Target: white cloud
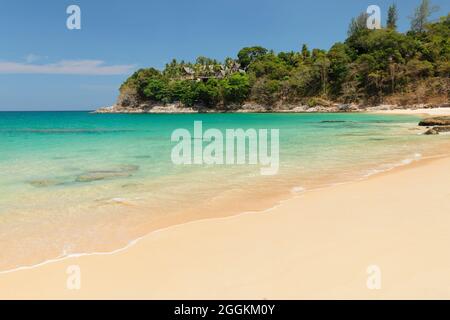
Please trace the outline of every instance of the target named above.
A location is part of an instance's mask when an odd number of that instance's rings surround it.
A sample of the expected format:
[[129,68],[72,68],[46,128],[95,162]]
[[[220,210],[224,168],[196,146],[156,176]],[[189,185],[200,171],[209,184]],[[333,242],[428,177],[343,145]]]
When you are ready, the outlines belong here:
[[38,55],[31,53],[29,54],[25,57],[25,61],[28,63],[31,63],[36,61],[42,58]]
[[130,73],[135,67],[134,65],[104,65],[104,61],[98,60],[63,60],[55,63],[41,64],[10,62],[4,62],[0,61],[0,74],[56,74],[79,75],[118,75]]

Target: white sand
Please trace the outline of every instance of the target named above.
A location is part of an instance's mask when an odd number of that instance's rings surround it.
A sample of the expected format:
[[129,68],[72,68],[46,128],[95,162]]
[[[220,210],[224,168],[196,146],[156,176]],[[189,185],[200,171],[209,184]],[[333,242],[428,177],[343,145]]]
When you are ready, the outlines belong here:
[[[84,256],[50,263],[32,269],[0,274],[0,298],[62,298],[66,299],[93,298],[150,298],[154,299],[175,298],[225,298],[242,299],[284,298],[291,299],[314,298],[366,298],[370,299],[387,298],[450,298],[450,158],[427,160],[361,181],[310,192],[265,212],[245,214],[226,218],[198,221],[168,228],[151,234],[127,249],[113,254]],[[369,290],[366,285],[367,267],[376,264],[381,270],[381,290]],[[67,290],[67,266],[78,265],[81,271],[81,290]]]
[[422,108],[420,109],[401,109],[383,110],[371,111],[371,113],[388,114],[419,114],[431,116],[450,115],[450,108],[433,108],[425,109],[427,108]]

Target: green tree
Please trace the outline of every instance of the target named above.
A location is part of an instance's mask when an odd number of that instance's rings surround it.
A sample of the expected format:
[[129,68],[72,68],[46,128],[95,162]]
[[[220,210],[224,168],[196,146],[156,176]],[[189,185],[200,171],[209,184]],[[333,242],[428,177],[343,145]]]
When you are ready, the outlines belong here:
[[310,52],[306,44],[303,44],[302,46],[301,53],[303,60],[305,60],[309,59],[310,55]]
[[198,102],[208,107],[216,106],[220,102],[221,96],[221,87],[219,82],[217,79],[211,78],[206,83],[202,82],[198,83],[196,89],[196,93],[195,95]]
[[171,103],[172,102],[176,102],[189,101],[189,97],[191,96],[191,82],[193,81],[179,80],[174,80],[170,82],[169,87],[169,92],[168,97]]
[[280,91],[282,87],[282,83],[278,80],[273,80],[262,78],[256,82],[252,89],[252,97],[256,102],[269,107],[273,106],[276,102],[280,100]]
[[225,105],[236,103],[241,103],[245,101],[249,94],[250,87],[249,80],[248,76],[245,74],[235,73],[228,78],[224,79],[223,84],[223,96]]
[[187,106],[193,106],[198,100],[197,89],[198,83],[194,81],[189,80],[187,81],[183,81],[183,82],[180,93],[179,101],[183,104]]
[[317,54],[317,56],[314,60],[314,69],[319,76],[321,89],[321,95],[326,96],[328,92],[328,78],[329,70],[331,63],[329,59],[327,57],[325,53],[321,52],[321,53]]
[[391,4],[388,9],[387,22],[387,28],[394,30],[396,30],[397,29],[398,13],[397,7],[395,3]]
[[299,98],[312,96],[320,94],[320,82],[314,69],[314,67],[309,64],[302,64],[292,72],[291,76],[286,81],[289,88],[288,92],[291,96],[290,95],[290,100],[298,100]]
[[337,43],[332,46],[327,54],[330,64],[329,75],[331,87],[331,94],[335,97],[341,94],[343,85],[348,75],[349,71],[349,67],[351,62],[351,58],[348,54],[349,49],[347,45],[343,43]]
[[367,22],[368,14],[364,12],[357,17],[352,19],[349,26],[348,31],[348,36],[349,38],[355,35],[356,35],[362,31],[367,29]]
[[450,14],[445,17],[441,17],[440,22],[430,23],[426,26],[426,31],[425,37],[421,37],[421,52],[423,57],[432,62],[437,63],[441,62],[450,61]]
[[423,32],[425,31],[425,27],[428,22],[430,16],[433,12],[437,10],[437,7],[433,6],[431,6],[430,0],[422,0],[421,4],[415,9],[415,11],[414,15],[411,19],[411,31],[418,32]]
[[284,62],[285,64],[286,65],[290,67],[296,67],[300,63],[302,59],[300,57],[298,53],[292,51],[290,52],[281,52],[278,54],[278,58]]
[[174,58],[171,62],[165,65],[165,68],[163,72],[163,75],[169,78],[176,78],[180,76],[182,72],[182,69],[184,65],[183,63],[177,63],[179,62],[175,59]]
[[205,66],[218,64],[217,60],[202,56],[198,56],[196,60],[196,64],[202,65]]
[[161,78],[152,78],[150,79],[149,79],[147,84],[143,91],[146,98],[150,100],[157,101],[170,102],[168,101],[169,97],[169,89],[167,81]]
[[121,85],[120,90],[122,93],[122,90],[133,91],[140,97],[144,97],[144,89],[147,85],[149,80],[155,78],[161,78],[161,72],[154,68],[147,68],[145,69],[140,69],[135,72]]
[[255,46],[251,47],[246,47],[242,49],[238,52],[238,61],[240,64],[242,68],[247,69],[251,63],[255,61],[259,58],[267,54],[268,50],[260,46]]
[[255,75],[257,78],[260,77],[266,76],[271,79],[278,80],[282,79],[289,75],[289,66],[281,59],[277,56],[273,54],[267,54],[250,65],[248,72]]

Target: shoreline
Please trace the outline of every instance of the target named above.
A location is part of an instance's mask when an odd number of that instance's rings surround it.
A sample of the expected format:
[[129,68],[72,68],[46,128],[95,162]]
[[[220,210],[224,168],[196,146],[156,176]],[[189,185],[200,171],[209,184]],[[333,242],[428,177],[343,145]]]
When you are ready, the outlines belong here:
[[[86,256],[109,255],[126,250],[138,242],[154,233],[166,230],[172,227],[203,221],[228,218],[248,214],[256,214],[265,212],[276,208],[285,202],[302,196],[306,193],[329,189],[338,186],[354,183],[365,180],[394,171],[402,169],[423,161],[427,161],[448,156],[450,157],[450,154],[442,154],[435,151],[431,155],[424,157],[420,154],[409,158],[405,158],[394,163],[380,163],[377,165],[384,164],[389,166],[381,170],[373,168],[374,172],[369,172],[363,175],[357,176],[350,180],[334,181],[328,181],[311,188],[305,188],[302,186],[293,186],[288,190],[277,189],[275,193],[271,190],[268,194],[263,194],[259,191],[259,201],[253,198],[248,207],[252,207],[252,209],[247,209],[230,206],[213,215],[199,213],[205,210],[205,206],[194,206],[182,211],[182,215],[178,214],[159,220],[144,223],[141,227],[144,231],[139,235],[126,243],[117,246],[114,249],[102,251],[82,252],[72,253],[49,258],[33,264],[23,265],[9,269],[4,270],[0,270],[0,275],[23,270],[28,270],[55,262]],[[229,205],[228,200],[218,203],[224,205]],[[238,200],[238,195],[232,196],[233,200]],[[242,202],[248,198],[241,198]],[[298,188],[302,190],[294,190]]]
[[433,116],[437,116],[450,115],[450,108],[420,108],[418,109],[397,109],[385,110],[371,111],[368,113],[377,114],[385,114],[406,115],[414,115]]
[[[33,266],[21,267],[12,270],[0,272],[0,297],[8,298],[7,290],[3,292],[4,282],[8,283],[20,273],[32,274],[47,269],[53,269],[57,266],[65,265],[69,262],[95,259],[100,258],[108,259],[113,258],[131,251],[135,251],[137,246],[141,246],[148,243],[153,238],[158,238],[159,234],[171,233],[177,230],[188,228],[192,225],[205,224],[216,224],[220,221],[235,221],[246,216],[259,216],[276,211],[281,207],[289,206],[291,202],[296,202],[300,198],[311,197],[307,194],[328,193],[332,190],[338,189],[344,186],[353,185],[391,176],[402,172],[412,170],[418,167],[425,167],[431,163],[438,161],[446,161],[450,162],[450,157],[441,155],[428,158],[424,158],[417,161],[413,161],[413,163],[395,167],[387,171],[378,173],[362,179],[355,181],[336,184],[328,187],[310,190],[297,194],[292,195],[288,199],[282,200],[271,207],[260,211],[243,212],[222,217],[214,217],[196,220],[173,225],[160,229],[152,231],[148,234],[133,241],[124,247],[110,252],[105,252],[80,254],[76,254],[49,260]],[[47,273],[49,282],[52,277],[52,272]],[[91,296],[99,298],[104,296],[101,295],[97,296]],[[16,280],[11,282],[17,285]],[[72,293],[68,289],[66,293]],[[83,295],[79,297],[91,297]],[[145,296],[141,296],[137,298],[145,298]],[[19,297],[29,297],[27,295]],[[43,297],[39,295],[35,297]],[[101,291],[101,288],[96,288]],[[203,298],[208,298],[204,295]],[[116,288],[120,291],[122,289]],[[126,261],[121,262],[126,263]]]
[[341,104],[335,103],[331,106],[318,106],[311,107],[304,105],[288,105],[283,108],[273,109],[268,109],[264,106],[248,103],[237,109],[207,109],[200,106],[186,107],[179,104],[157,105],[138,107],[125,107],[116,105],[98,108],[89,113],[96,114],[209,114],[217,114],[244,113],[275,114],[279,113],[283,114],[320,113],[363,113],[386,114],[405,114],[428,115],[450,115],[450,104],[448,103],[435,106],[423,104],[407,106],[388,105],[368,106],[364,106],[353,104]]
[[[72,235],[84,234],[84,230],[89,227],[90,216],[95,217],[86,206],[82,207],[85,215],[80,215],[82,219],[73,220],[72,226],[84,226],[84,228],[72,228],[63,239],[67,238],[66,243],[69,243],[69,249],[65,251],[65,245],[52,247],[39,245],[39,241],[35,242],[37,251],[27,250],[28,254],[16,257],[16,252],[21,254],[21,250],[15,250],[14,237],[9,237],[12,245],[5,248],[3,264],[1,270],[5,271],[27,266],[31,267],[47,260],[70,255],[89,254],[95,252],[108,253],[127,246],[130,242],[140,238],[156,230],[192,221],[239,214],[244,211],[262,211],[290,197],[304,188],[310,190],[320,188],[339,183],[358,180],[367,175],[372,175],[411,161],[422,154],[426,156],[431,153],[416,148],[412,146],[411,153],[404,153],[392,158],[380,158],[372,163],[359,166],[355,163],[340,168],[341,170],[332,170],[333,176],[309,176],[291,174],[271,181],[266,178],[257,181],[253,180],[246,188],[234,187],[224,193],[216,193],[211,197],[204,197],[208,201],[198,202],[191,202],[192,198],[186,198],[179,209],[174,208],[167,215],[162,214],[166,209],[164,203],[160,204],[161,211],[156,207],[152,208],[155,202],[146,202],[143,192],[147,192],[148,187],[152,188],[173,182],[169,175],[166,181],[160,181],[156,184],[140,189],[138,194],[123,195],[120,190],[109,197],[95,199],[94,208],[105,206],[109,210],[115,210],[116,214],[122,211],[123,215],[115,214],[116,219],[106,228],[96,228],[100,231],[96,237],[103,240],[95,242],[78,242]],[[126,236],[120,238],[112,236],[100,237],[115,232],[114,227],[123,225],[128,227]],[[39,239],[40,228],[29,227],[28,231],[35,239]],[[131,223],[133,215],[142,217]],[[415,135],[419,133],[417,128],[411,134]],[[27,233],[21,231],[22,237],[26,237]],[[414,117],[414,122],[419,121],[419,117]],[[43,207],[42,217],[47,209]],[[34,248],[34,243],[28,242],[30,246]],[[184,177],[176,180],[185,181]],[[428,146],[427,150],[434,151]]]
[[[170,228],[184,225],[196,222],[230,218],[248,214],[258,214],[275,209],[287,201],[303,196],[305,193],[328,189],[341,185],[349,184],[365,180],[380,175],[386,174],[392,171],[413,165],[418,162],[442,158],[448,155],[434,155],[425,158],[407,159],[407,162],[401,162],[393,165],[389,168],[359,177],[354,180],[330,183],[323,186],[309,189],[304,189],[302,186],[300,191],[293,191],[284,193],[272,199],[270,206],[261,209],[249,210],[242,210],[237,212],[220,214],[216,216],[197,218],[193,218],[189,215],[184,215],[185,220],[179,220],[175,217],[168,219],[163,222],[163,226],[152,229],[145,234],[130,241],[125,245],[116,249],[109,251],[90,252],[74,253],[51,258],[35,264],[20,266],[12,269],[0,270],[0,275],[11,273],[18,271],[34,269],[42,266],[56,262],[63,261],[67,259],[76,258],[87,256],[110,255],[126,250],[153,233],[161,232]],[[197,209],[190,208],[189,211],[197,211]],[[178,222],[169,222],[174,220],[178,220]]]

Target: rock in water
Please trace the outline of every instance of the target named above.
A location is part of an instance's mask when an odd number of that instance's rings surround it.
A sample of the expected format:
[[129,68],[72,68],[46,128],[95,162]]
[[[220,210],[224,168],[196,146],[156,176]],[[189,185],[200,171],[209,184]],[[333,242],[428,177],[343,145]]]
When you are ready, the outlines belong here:
[[439,134],[439,132],[433,128],[429,129],[423,134],[428,135],[435,135]]
[[77,182],[90,182],[108,179],[118,178],[129,177],[131,176],[131,173],[127,172],[115,171],[91,171],[93,172],[88,172],[84,174],[79,175],[75,180]]
[[125,172],[134,172],[139,170],[139,166],[137,165],[131,165],[127,164],[125,165],[121,165],[120,167],[120,171]]
[[78,176],[75,180],[77,182],[89,182],[103,180],[107,179],[120,178],[129,177],[133,174],[131,173],[139,170],[139,165],[134,165],[126,164],[120,166],[118,170],[107,170],[93,171],[89,171]]
[[438,116],[440,117],[435,117],[427,118],[421,121],[420,120],[419,126],[450,126],[450,116]]
[[436,135],[443,132],[450,132],[450,126],[436,126],[426,131],[424,134],[429,135]]
[[46,187],[55,186],[61,184],[61,182],[57,180],[53,179],[40,179],[36,180],[32,180],[27,182],[34,187]]

